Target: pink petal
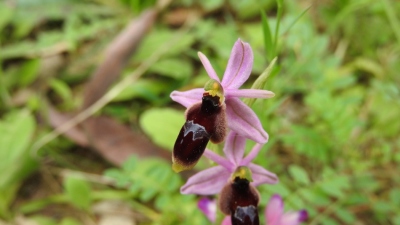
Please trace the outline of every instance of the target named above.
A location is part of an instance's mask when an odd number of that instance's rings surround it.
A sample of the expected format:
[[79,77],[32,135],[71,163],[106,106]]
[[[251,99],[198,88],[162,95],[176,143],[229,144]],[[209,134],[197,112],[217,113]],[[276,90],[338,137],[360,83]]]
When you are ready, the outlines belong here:
[[242,162],[241,160],[241,165],[246,165],[248,164],[257,156],[263,145],[263,144],[256,143],[256,144],[245,158],[243,158]]
[[250,76],[253,64],[253,53],[251,48],[249,44],[245,43],[238,39],[235,43],[232,49],[228,64],[225,71],[222,81],[222,86],[227,89],[238,89]]
[[220,81],[220,80],[212,66],[208,59],[203,53],[199,52],[198,51],[198,55],[206,71],[210,78],[218,81],[219,83]]
[[235,97],[254,98],[271,98],[275,96],[276,95],[272,92],[267,90],[251,89],[228,89],[223,91],[225,91],[225,96],[226,98]]
[[220,166],[217,166],[201,171],[189,178],[187,182],[182,186],[180,190],[182,194],[190,194],[207,195],[211,195],[219,193],[223,187],[227,182],[230,176],[230,172],[225,169],[224,167]]
[[198,201],[198,207],[206,216],[210,221],[214,223],[216,219],[217,209],[217,205],[216,200],[212,200],[208,198],[204,197]]
[[300,210],[302,211],[295,212],[291,212],[285,213],[282,217],[279,225],[297,225],[301,223],[302,221],[306,220],[308,216],[306,211],[304,210]]
[[196,88],[188,91],[181,92],[177,91],[173,91],[170,95],[173,101],[177,102],[181,104],[186,107],[188,107],[202,100],[202,96],[204,92],[204,89],[202,88]]
[[226,140],[223,151],[224,151],[226,158],[235,165],[235,167],[239,165],[242,160],[244,153],[246,140],[243,136],[239,136],[238,134],[233,131],[230,131]]
[[236,166],[231,162],[225,158],[208,149],[207,148],[203,154],[203,155],[209,159],[222,166],[227,170],[232,173],[235,170]]
[[268,225],[281,225],[280,223],[284,208],[283,201],[280,195],[275,194],[275,195],[272,196],[267,206],[265,211],[266,219]]
[[221,225],[232,225],[230,216],[226,216],[222,222]]
[[268,134],[264,130],[257,116],[247,105],[242,102],[237,98],[231,98],[225,101],[227,106],[226,111],[227,115],[228,127],[240,135],[249,139],[253,140],[258,143],[266,143],[268,140]]
[[248,166],[252,172],[253,184],[255,186],[256,186],[267,183],[270,184],[276,184],[279,180],[276,174],[273,173],[256,164],[250,163]]

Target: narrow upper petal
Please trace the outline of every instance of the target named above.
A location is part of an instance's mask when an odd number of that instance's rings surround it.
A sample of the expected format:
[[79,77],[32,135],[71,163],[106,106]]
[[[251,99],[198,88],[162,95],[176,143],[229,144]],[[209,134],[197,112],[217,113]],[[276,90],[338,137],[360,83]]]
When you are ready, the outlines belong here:
[[218,76],[212,66],[208,59],[203,53],[199,52],[198,51],[198,55],[206,71],[210,78],[218,81],[219,83],[220,81],[220,80]]
[[229,127],[240,135],[249,139],[253,140],[258,143],[266,143],[268,140],[268,134],[264,130],[257,116],[247,105],[242,102],[237,98],[231,98],[225,101],[227,106],[226,109],[227,116],[228,126]]
[[266,183],[271,184],[276,184],[279,180],[276,174],[273,173],[267,170],[260,166],[253,163],[250,163],[248,166],[252,172],[253,181],[253,185],[256,186]]
[[232,173],[235,170],[236,166],[235,164],[223,157],[208,149],[207,148],[203,154],[203,155],[209,159],[222,166],[227,170]]
[[245,158],[243,158],[240,164],[245,166],[247,165],[257,156],[263,145],[263,144],[256,143],[256,144]]
[[226,158],[231,162],[237,166],[241,163],[244,153],[246,139],[242,136],[238,135],[235,131],[230,131],[226,140],[223,151],[224,151]]
[[187,182],[182,186],[180,190],[182,194],[190,194],[207,195],[211,195],[219,193],[228,180],[230,176],[230,172],[221,166],[215,166],[202,171],[196,174],[189,178]]
[[283,201],[280,195],[275,194],[275,195],[272,196],[267,206],[265,211],[266,219],[268,225],[280,225],[281,217],[283,216],[283,212],[284,208]]
[[181,104],[186,107],[188,107],[200,101],[201,101],[204,90],[203,88],[196,88],[194,89],[182,92],[178,91],[173,91],[170,95],[170,96],[172,100]]
[[238,39],[235,43],[232,49],[228,63],[223,77],[222,82],[223,87],[227,89],[238,89],[250,76],[253,64],[253,53],[251,48],[249,44],[245,43]]
[[307,219],[308,215],[306,211],[304,210],[300,210],[302,211],[295,212],[291,212],[285,213],[282,217],[279,225],[297,225],[301,223],[302,222]]
[[228,89],[223,91],[225,91],[225,96],[226,98],[235,97],[254,98],[271,98],[275,96],[276,95],[272,92],[267,90],[251,89]]

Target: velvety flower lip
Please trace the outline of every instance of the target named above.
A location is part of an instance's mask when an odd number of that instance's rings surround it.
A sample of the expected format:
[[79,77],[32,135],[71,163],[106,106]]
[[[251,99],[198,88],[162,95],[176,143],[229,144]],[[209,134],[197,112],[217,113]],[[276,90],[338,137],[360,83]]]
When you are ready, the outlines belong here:
[[263,145],[258,143],[256,144],[246,157],[244,157],[245,144],[246,138],[232,131],[230,131],[226,140],[225,145],[223,150],[225,154],[226,158],[219,155],[210,150],[206,149],[203,155],[220,165],[218,165],[201,171],[189,178],[187,182],[181,187],[181,194],[188,194],[211,195],[219,193],[229,179],[232,173],[240,166],[247,166],[251,171],[253,180],[252,185],[257,186],[265,183],[274,184],[278,182],[278,177],[273,173],[267,170],[262,167],[251,162],[258,154]]
[[[271,198],[267,206],[265,211],[266,221],[266,225],[298,225],[308,219],[308,214],[306,210],[302,210],[294,212],[290,212],[284,213],[284,204],[282,199],[280,195],[276,194],[271,197]],[[229,216],[226,216],[223,221],[221,225],[232,225],[231,220]]]
[[[238,39],[234,44],[225,72],[221,82],[211,64],[205,55],[199,52],[198,55],[204,67],[210,78],[220,82],[224,90],[225,100],[227,115],[228,127],[241,135],[258,143],[266,143],[268,140],[268,135],[262,127],[261,122],[253,111],[245,104],[239,100],[240,97],[249,98],[270,98],[274,96],[273,92],[265,90],[247,89],[239,89],[250,76],[253,64],[253,53],[249,44]],[[204,89],[200,88],[196,88],[185,92],[173,91],[170,96],[175,101],[186,107],[193,105],[201,100]]]

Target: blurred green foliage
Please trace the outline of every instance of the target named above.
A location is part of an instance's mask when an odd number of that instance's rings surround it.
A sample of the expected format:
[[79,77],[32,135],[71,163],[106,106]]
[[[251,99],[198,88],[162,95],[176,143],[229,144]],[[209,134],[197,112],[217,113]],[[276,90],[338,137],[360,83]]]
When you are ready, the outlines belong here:
[[[202,87],[208,78],[197,56],[198,50],[207,55],[218,75],[222,77],[233,43],[239,38],[251,44],[254,52],[254,66],[252,75],[243,88],[249,88],[276,56],[278,60],[268,73],[268,78],[257,86],[274,92],[276,97],[266,100],[250,102],[270,137],[269,141],[254,161],[279,175],[280,183],[276,185],[263,185],[259,187],[262,208],[273,193],[282,194],[289,210],[307,209],[310,215],[309,224],[400,224],[400,180],[398,175],[400,159],[400,79],[398,75],[400,68],[400,2],[387,0],[298,1],[252,0],[207,1],[181,0],[172,3],[166,8],[125,69],[123,75],[128,75],[159,49],[178,32],[185,19],[182,14],[178,25],[169,16],[181,10],[189,14],[197,10],[200,16],[195,23],[168,52],[147,71],[145,75],[125,89],[99,113],[141,129],[155,144],[171,150],[184,119],[184,109],[169,99],[170,91]],[[93,154],[62,137],[56,139],[39,152],[46,156],[41,158],[29,148],[42,134],[52,131],[40,115],[47,112],[47,101],[65,111],[76,111],[81,105],[85,82],[101,60],[102,51],[130,19],[146,9],[155,5],[156,1],[122,0],[118,1],[36,0],[0,1],[0,117],[0,216],[2,220],[11,222],[22,218],[42,224],[83,224],[87,221],[96,221],[93,206],[102,201],[115,200],[126,202],[133,211],[141,214],[138,224],[210,224],[197,208],[198,197],[180,195],[179,188],[186,180],[170,170],[170,163],[157,158],[144,159],[130,158],[119,169],[96,159]],[[211,165],[203,159],[195,168],[199,170]],[[76,175],[64,174],[72,169]],[[95,180],[89,174],[98,176]]]

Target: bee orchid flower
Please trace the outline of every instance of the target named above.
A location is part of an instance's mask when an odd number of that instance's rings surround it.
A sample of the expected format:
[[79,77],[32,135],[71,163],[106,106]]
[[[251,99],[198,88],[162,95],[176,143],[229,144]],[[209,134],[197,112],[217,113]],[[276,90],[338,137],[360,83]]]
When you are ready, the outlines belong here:
[[186,194],[211,195],[219,193],[230,178],[232,173],[239,167],[242,166],[248,167],[252,172],[253,186],[257,186],[265,183],[274,184],[278,182],[277,176],[273,173],[267,170],[262,167],[251,162],[258,154],[263,145],[258,143],[252,148],[248,155],[244,156],[246,138],[233,131],[229,131],[223,150],[227,158],[225,158],[219,155],[210,150],[206,149],[203,155],[220,165],[218,165],[201,171],[189,178],[187,182],[181,188],[181,193]]
[[[302,210],[294,212],[288,212],[284,213],[284,204],[281,196],[277,194],[276,194],[271,197],[271,198],[265,210],[265,215],[266,225],[298,225],[308,219],[308,214],[306,210]],[[232,225],[230,216],[226,216],[221,225]]]
[[[206,71],[211,79],[221,84],[224,95],[224,104],[226,104],[226,117],[228,127],[236,132],[240,135],[259,143],[266,143],[268,140],[268,135],[263,128],[260,121],[252,109],[251,109],[239,99],[240,97],[249,98],[270,98],[274,96],[273,92],[265,90],[251,89],[239,89],[250,76],[253,64],[253,53],[249,44],[238,39],[234,45],[222,80],[221,82],[210,62],[205,55],[199,52],[198,55]],[[191,90],[182,92],[176,91],[172,91],[170,98],[186,107],[189,107],[201,101],[204,92],[204,88],[196,88]]]

